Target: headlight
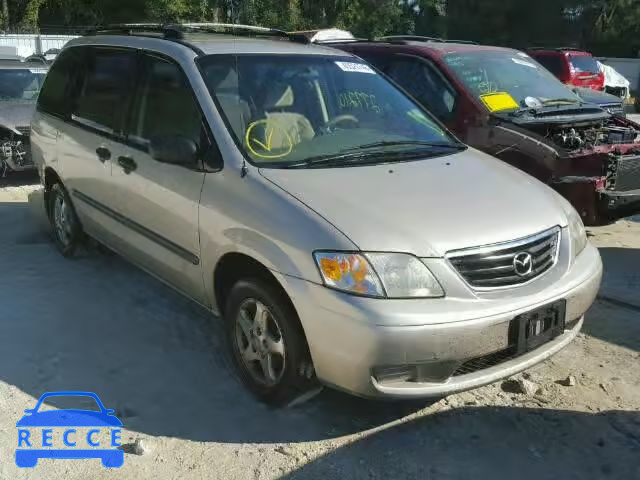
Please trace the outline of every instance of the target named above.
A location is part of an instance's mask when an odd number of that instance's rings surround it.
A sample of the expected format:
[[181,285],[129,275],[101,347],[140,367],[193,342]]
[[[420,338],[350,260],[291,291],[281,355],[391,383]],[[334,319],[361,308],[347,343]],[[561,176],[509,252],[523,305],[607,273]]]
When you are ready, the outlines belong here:
[[429,269],[417,258],[411,255],[395,253],[353,253],[331,252],[315,252],[314,256],[325,284],[330,287],[350,293],[383,298],[419,298],[444,296],[444,291]]
[[367,253],[366,255],[380,278],[388,298],[411,298],[440,297],[444,296],[444,291],[437,280],[423,262],[411,255],[395,253]]
[[567,213],[569,225],[568,224],[571,243],[572,257],[574,258],[587,246],[587,234],[582,220],[574,208],[566,208]]

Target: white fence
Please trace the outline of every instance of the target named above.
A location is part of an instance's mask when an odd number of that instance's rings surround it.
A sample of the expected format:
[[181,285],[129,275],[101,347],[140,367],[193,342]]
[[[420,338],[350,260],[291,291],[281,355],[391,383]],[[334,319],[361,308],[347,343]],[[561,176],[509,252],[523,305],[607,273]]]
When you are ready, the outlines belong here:
[[27,57],[34,54],[42,54],[51,49],[60,49],[70,40],[77,37],[72,35],[50,35],[28,34],[0,34],[0,49],[5,52],[14,52],[21,57]]

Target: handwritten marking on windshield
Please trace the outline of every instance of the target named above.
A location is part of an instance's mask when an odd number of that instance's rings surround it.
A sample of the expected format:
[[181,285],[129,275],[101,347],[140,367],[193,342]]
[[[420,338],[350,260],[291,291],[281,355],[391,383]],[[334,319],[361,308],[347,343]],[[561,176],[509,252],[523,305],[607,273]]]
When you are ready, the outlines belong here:
[[[247,148],[252,155],[259,158],[270,159],[282,158],[290,154],[293,150],[294,143],[288,132],[283,128],[276,126],[272,123],[270,124],[268,119],[263,119],[251,123],[247,128],[245,136],[245,143]],[[264,126],[264,136],[260,135],[255,128],[260,126]],[[279,140],[278,147],[274,147],[274,137]]]
[[354,90],[344,90],[339,95],[339,107],[342,109],[360,109],[366,111],[372,111],[376,113],[381,113],[382,111],[381,107],[379,106],[375,95],[366,93],[366,92]]

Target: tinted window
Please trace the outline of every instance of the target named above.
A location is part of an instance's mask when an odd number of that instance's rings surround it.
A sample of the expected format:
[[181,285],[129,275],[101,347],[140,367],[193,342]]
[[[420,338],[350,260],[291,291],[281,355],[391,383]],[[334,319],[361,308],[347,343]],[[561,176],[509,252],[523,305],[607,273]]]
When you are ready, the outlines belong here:
[[192,139],[199,147],[201,143],[202,125],[202,116],[187,80],[180,67],[175,64],[160,58],[146,55],[144,63],[144,72],[140,91],[135,102],[135,106],[129,128],[129,139],[146,148],[153,137],[180,136]]
[[78,52],[77,48],[70,48],[62,52],[55,61],[48,73],[45,80],[41,91],[38,97],[38,109],[54,115],[65,116],[68,112],[68,87],[78,70]]
[[456,94],[437,71],[423,61],[416,59],[406,59],[394,59],[388,66],[386,73],[397,82],[434,114],[438,117],[445,120],[451,118],[456,102]]
[[535,57],[537,61],[541,64],[557,77],[561,77],[564,73],[564,68],[565,62],[563,57],[559,56],[545,56],[541,56]]
[[79,93],[73,113],[75,118],[91,126],[113,132],[120,131],[127,98],[128,94],[133,87],[136,70],[136,60],[135,53],[125,50],[99,48],[101,49],[89,49],[83,59],[84,73],[83,77],[79,83]]
[[578,56],[570,55],[569,60],[576,72],[599,73],[599,68],[597,63],[593,57],[584,55]]

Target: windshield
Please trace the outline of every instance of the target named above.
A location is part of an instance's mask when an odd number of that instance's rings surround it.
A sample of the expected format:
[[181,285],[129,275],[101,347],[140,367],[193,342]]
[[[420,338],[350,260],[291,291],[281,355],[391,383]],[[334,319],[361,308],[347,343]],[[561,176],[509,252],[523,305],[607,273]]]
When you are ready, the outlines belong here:
[[579,103],[580,99],[551,74],[548,70],[524,53],[513,51],[477,51],[472,53],[448,54],[444,56],[445,63],[475,97],[480,99],[491,112],[514,110],[525,107],[538,108],[548,105],[569,104]]
[[393,154],[398,159],[408,159],[407,155],[420,156],[441,155],[463,147],[417,105],[366,64],[351,57],[346,58],[315,55],[211,55],[199,61],[204,78],[212,95],[216,100],[228,122],[234,135],[251,162],[260,166],[283,168],[331,160],[331,166],[371,162],[373,157],[379,162],[393,161]]
[[15,100],[20,100],[35,101],[42,86],[46,73],[46,69],[33,69],[26,68],[22,69],[0,69],[0,101]]

